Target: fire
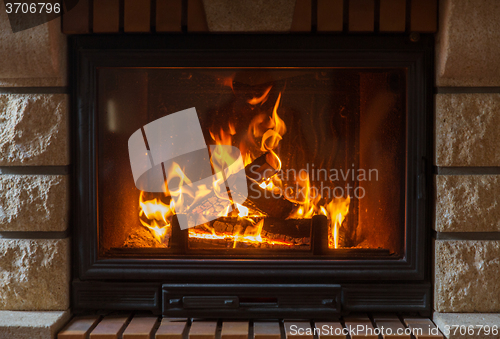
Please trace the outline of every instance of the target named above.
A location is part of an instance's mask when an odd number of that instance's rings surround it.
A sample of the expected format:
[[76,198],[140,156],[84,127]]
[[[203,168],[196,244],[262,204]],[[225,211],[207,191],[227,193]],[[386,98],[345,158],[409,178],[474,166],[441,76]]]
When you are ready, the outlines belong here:
[[233,84],[234,79],[235,77],[235,73],[230,74],[232,75],[226,77],[220,78],[217,79],[217,83],[221,84],[222,86],[229,87],[234,91]]
[[[324,199],[318,193],[315,197],[311,193],[312,191],[309,177],[307,173],[301,172],[297,181],[298,184],[301,188],[300,200],[294,200],[298,206],[295,210],[289,217],[291,219],[297,219],[310,218],[315,215],[326,215],[330,223],[329,244],[329,248],[339,248],[339,230],[349,211],[350,201],[350,197],[337,197],[321,206],[320,202]],[[293,200],[292,196],[287,199]]]
[[254,97],[246,102],[252,105],[262,104],[266,102],[268,98],[270,90],[272,89],[272,86],[268,87],[262,95],[263,96],[258,97]]
[[213,229],[210,232],[199,229],[189,229],[189,238],[211,240],[222,240],[233,243],[233,248],[235,248],[237,243],[262,244],[288,246],[293,246],[294,244],[288,241],[277,239],[270,239],[261,235],[264,224],[264,220],[262,218],[256,225],[247,227],[242,235],[239,231],[229,233],[229,232],[216,233]]
[[330,228],[329,247],[337,249],[339,246],[339,238],[338,234],[344,220],[349,211],[350,199],[348,195],[346,199],[342,198],[335,199],[326,205],[326,209],[327,215],[330,220]]
[[[218,218],[231,218],[248,226],[236,227],[230,232],[216,232],[214,227],[190,228],[188,232],[189,238],[232,242],[234,248],[239,243],[255,243],[273,245],[293,246],[294,242],[281,239],[271,239],[263,235],[264,220],[266,216],[260,212],[237,203],[227,194],[225,171],[241,154],[245,166],[251,163],[258,157],[266,153],[271,155],[277,172],[281,170],[282,162],[279,156],[278,147],[287,130],[285,123],[279,114],[282,95],[280,91],[272,109],[272,113],[260,112],[253,117],[246,131],[239,135],[234,122],[228,121],[226,126],[210,129],[210,135],[216,146],[211,148],[210,159],[214,172],[222,174],[215,178],[210,189],[206,187],[196,187],[195,191],[190,189],[191,182],[179,165],[175,163],[167,170],[168,177],[178,180],[178,189],[166,190],[165,196],[171,200],[168,205],[160,199],[144,200],[144,192],[140,193],[139,204],[140,210],[139,215],[141,224],[149,230],[154,238],[161,243],[167,242],[170,236],[172,219],[176,210],[182,213],[213,192],[220,198],[229,199],[229,205],[221,212],[217,214]],[[329,220],[330,227],[329,240],[329,248],[339,248],[339,231],[349,211],[350,197],[327,199],[311,193],[311,184],[307,172],[299,171],[299,177],[295,179],[300,192],[293,192],[293,196],[289,194],[284,197],[297,206],[287,219],[309,219],[316,215],[325,215]],[[289,192],[277,174],[257,184],[263,189],[273,192]],[[269,99],[272,87],[271,85],[260,95],[246,101],[251,105],[262,105]],[[221,84],[232,88],[234,75],[223,80]],[[225,146],[234,146],[238,143],[239,152],[230,152],[234,148]],[[208,210],[202,214],[209,214]]]
[[172,199],[169,205],[156,198],[145,201],[144,198],[144,192],[141,192],[139,200],[140,209],[139,216],[147,218],[147,222],[140,218],[141,224],[148,229],[156,240],[160,243],[164,243],[169,239],[171,231],[171,219],[175,213],[174,208],[174,202]]

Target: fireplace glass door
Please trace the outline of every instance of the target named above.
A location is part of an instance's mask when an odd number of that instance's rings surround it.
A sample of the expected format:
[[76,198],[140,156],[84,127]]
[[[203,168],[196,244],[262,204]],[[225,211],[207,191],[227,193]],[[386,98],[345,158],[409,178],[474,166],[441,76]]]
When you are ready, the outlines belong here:
[[[97,173],[99,254],[101,258],[190,256],[195,257],[314,257],[319,258],[351,257],[399,259],[404,253],[406,188],[407,68],[142,68],[104,67],[97,69],[98,169]],[[187,145],[169,145],[167,140],[192,133],[184,125],[174,126],[165,117],[189,113],[201,129],[200,140],[206,145],[195,152],[155,163],[154,152],[161,148]],[[140,150],[156,169],[158,182],[154,190],[151,183],[141,186],[133,172],[135,152]],[[231,187],[232,172],[227,170],[235,164],[243,168],[244,187]],[[201,168],[205,168],[205,178],[200,178]]]

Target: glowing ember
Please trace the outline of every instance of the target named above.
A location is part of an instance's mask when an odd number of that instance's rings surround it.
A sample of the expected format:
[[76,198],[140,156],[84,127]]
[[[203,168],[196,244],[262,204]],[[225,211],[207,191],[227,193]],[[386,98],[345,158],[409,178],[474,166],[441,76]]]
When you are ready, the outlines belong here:
[[206,231],[194,228],[195,229],[189,229],[189,238],[209,240],[222,240],[233,244],[234,249],[238,243],[261,244],[288,246],[293,246],[296,244],[284,240],[270,239],[266,237],[261,235],[264,224],[264,220],[262,219],[254,226],[247,227],[243,234],[236,232],[231,233],[227,232],[216,233],[214,230],[211,234]]

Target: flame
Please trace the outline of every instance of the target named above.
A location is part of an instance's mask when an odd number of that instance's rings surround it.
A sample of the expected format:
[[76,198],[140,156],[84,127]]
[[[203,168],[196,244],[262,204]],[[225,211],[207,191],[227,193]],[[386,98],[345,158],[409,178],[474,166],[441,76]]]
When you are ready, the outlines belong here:
[[235,203],[236,207],[236,208],[238,211],[238,217],[242,218],[244,217],[248,217],[249,211],[249,209],[248,208],[237,203]]
[[[272,155],[276,159],[277,171],[281,170],[282,162],[277,152],[279,144],[287,130],[285,123],[278,113],[282,97],[280,92],[271,113],[257,113],[250,122],[245,133],[238,135],[235,124],[229,120],[226,126],[210,129],[210,135],[216,146],[226,145],[233,146],[239,138],[239,152],[232,152],[232,147],[216,147],[211,149],[210,160],[215,173],[224,173],[241,153],[245,166],[249,164],[264,152]],[[165,194],[170,200],[168,205],[159,198],[144,201],[144,192],[140,193],[139,204],[140,210],[139,215],[141,224],[150,231],[154,239],[161,243],[165,243],[171,235],[171,222],[176,210],[183,213],[189,210],[188,202],[192,206],[213,191],[220,198],[228,199],[228,194],[220,194],[227,191],[225,174],[214,177],[211,190],[204,186],[193,187],[190,180],[179,165],[175,161],[167,171],[169,180],[176,180],[178,189],[166,190]],[[328,202],[319,195],[312,196],[311,183],[307,172],[299,171],[299,177],[295,179],[299,191],[284,197],[297,205],[287,219],[308,219],[316,215],[325,215],[329,219],[330,229],[328,242],[330,248],[339,248],[339,231],[349,211],[350,197],[332,199]],[[294,243],[283,239],[271,239],[262,235],[265,216],[260,212],[231,201],[226,209],[218,214],[217,217],[229,217],[248,225],[243,231],[243,226],[235,227],[235,231],[218,233],[207,224],[201,228],[191,228],[188,232],[189,238],[221,240],[232,242],[234,248],[239,243],[255,243],[274,245],[294,246]],[[279,176],[275,175],[258,184],[263,189],[274,192],[287,192]],[[262,104],[268,100],[272,85],[260,96],[246,101],[251,105]],[[222,79],[224,86],[232,87],[234,76]]]
[[[280,92],[273,108],[272,114],[260,113],[255,115],[249,124],[245,138],[243,138],[239,146],[239,148],[243,156],[244,164],[245,166],[249,164],[264,152],[270,152],[276,159],[279,166],[278,171],[281,167],[281,160],[274,150],[278,147],[279,143],[286,132],[286,126],[284,122],[278,115],[278,110],[281,100],[282,93]],[[272,86],[270,86],[261,97],[251,99],[248,102],[253,105],[264,102],[268,97]],[[258,149],[259,153],[254,153],[249,150],[252,149]]]
[[246,101],[252,105],[262,104],[266,102],[268,98],[269,93],[272,88],[272,85],[265,90],[265,91],[262,96],[258,97],[253,97],[253,98]]
[[295,197],[287,197],[287,199],[296,203],[298,207],[288,218],[296,218],[300,219],[305,218],[310,218],[315,215],[320,213],[321,209],[320,208],[319,202],[321,199],[321,195],[313,196],[311,194],[311,186],[308,173],[306,172],[299,172],[299,175],[297,179],[297,186],[299,187],[299,191],[297,192]]
[[349,195],[347,198],[338,198],[333,200],[326,206],[327,216],[330,220],[331,233],[329,239],[329,247],[337,249],[339,246],[339,235],[338,237],[339,230],[345,218],[349,211],[350,199]]
[[286,126],[282,119],[279,116],[277,112],[279,105],[281,97],[281,93],[280,92],[274,107],[270,123],[268,125],[270,128],[265,131],[262,137],[261,147],[261,151],[266,152],[275,149],[278,145],[286,131]]
[[140,222],[141,220],[142,225],[146,227],[151,233],[156,240],[160,243],[164,243],[167,238],[167,235],[170,236],[170,224],[166,226],[159,226],[155,220],[151,220],[151,224],[149,225],[141,219]]
[[297,219],[310,218],[315,215],[326,215],[330,222],[329,247],[337,249],[339,246],[339,230],[349,211],[350,202],[350,198],[348,195],[346,198],[340,197],[333,199],[325,205],[319,205],[322,199],[321,195],[313,196],[311,194],[311,186],[308,174],[304,172],[299,172],[300,174],[297,180],[297,184],[301,187],[300,192],[300,196],[304,199],[294,199],[294,197],[287,197],[287,199],[293,201],[297,204],[297,208],[291,214],[288,218],[291,219]]
[[220,85],[221,84],[223,85],[221,86],[230,87],[234,94],[233,82],[236,74],[234,73],[230,74],[232,75],[222,78],[218,78],[217,81]]
[[171,229],[171,219],[175,213],[174,208],[174,202],[172,199],[169,205],[156,198],[155,199],[144,201],[144,192],[141,192],[139,202],[140,208],[139,217],[143,216],[149,220],[145,221],[141,217],[140,220],[141,224],[149,230],[153,236],[159,243],[163,243],[170,237]]

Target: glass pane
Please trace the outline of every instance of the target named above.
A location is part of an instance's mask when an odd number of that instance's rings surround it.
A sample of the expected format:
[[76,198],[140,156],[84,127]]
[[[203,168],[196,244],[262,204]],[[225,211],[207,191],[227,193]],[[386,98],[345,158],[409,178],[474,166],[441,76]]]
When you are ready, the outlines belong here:
[[[334,256],[340,253],[371,258],[383,256],[400,257],[403,253],[405,216],[406,130],[406,69],[316,68],[140,68],[101,68],[98,72],[98,171],[100,256],[112,257],[124,254],[169,256],[174,254],[193,255],[288,256]],[[176,129],[168,125],[158,131],[160,119],[190,108],[195,109],[205,147],[160,163],[154,163],[156,150],[166,137],[179,138],[193,132],[180,127]],[[138,143],[144,142],[144,159],[156,165],[141,190],[137,188],[131,166],[128,141],[134,133]],[[237,185],[236,172],[231,172],[239,160],[245,167],[244,177],[245,189]],[[148,191],[152,184],[160,188],[155,192]],[[159,137],[153,137],[154,127]]]

